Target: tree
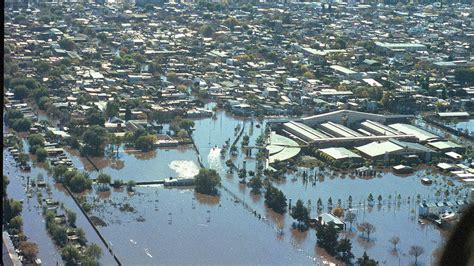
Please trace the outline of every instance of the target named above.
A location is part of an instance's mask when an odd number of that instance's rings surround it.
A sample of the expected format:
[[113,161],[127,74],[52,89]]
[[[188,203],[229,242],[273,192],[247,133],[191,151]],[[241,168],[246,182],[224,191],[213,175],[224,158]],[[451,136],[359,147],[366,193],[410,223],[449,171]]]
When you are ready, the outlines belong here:
[[105,113],[107,118],[114,117],[114,116],[118,116],[119,112],[119,104],[117,102],[113,101],[108,101],[106,106]]
[[133,180],[129,180],[127,183],[127,189],[128,191],[132,191],[134,186],[136,186],[136,182]]
[[42,147],[44,146],[44,143],[45,141],[43,136],[39,134],[32,134],[28,136],[28,142],[31,148],[32,146],[38,145]]
[[64,175],[68,170],[67,166],[63,165],[58,165],[53,168],[53,179],[54,177],[55,181],[59,181]]
[[336,255],[337,250],[335,249],[338,245],[337,237],[337,229],[336,229],[334,224],[332,223],[326,224],[328,225],[318,227],[316,231],[317,241],[317,245],[322,248],[324,249],[332,256]]
[[355,257],[354,256],[351,250],[352,250],[352,245],[349,239],[342,239],[338,241],[336,251],[337,249],[338,256],[341,260],[349,265],[351,264],[351,260]]
[[190,119],[182,119],[179,124],[179,128],[185,129],[186,131],[190,132],[190,130],[194,127],[195,123]]
[[12,218],[17,216],[21,214],[22,210],[22,203],[13,199],[8,199],[10,200],[4,201],[4,213],[3,218],[5,222],[9,222]]
[[22,153],[20,153],[18,157],[18,162],[19,160],[20,165],[26,165],[27,163],[28,161],[29,163],[30,158],[28,154]]
[[101,256],[102,255],[102,251],[100,247],[97,244],[93,243],[92,244],[88,246],[84,253],[88,256],[89,256],[98,260]]
[[48,155],[47,150],[42,147],[40,147],[36,149],[35,154],[37,158],[37,161],[40,162],[44,162],[46,159]]
[[415,257],[415,265],[417,265],[417,261],[418,257],[422,255],[424,252],[424,248],[420,246],[416,245],[410,247],[409,254],[410,255]]
[[24,241],[20,243],[19,248],[21,251],[21,252],[25,258],[28,262],[33,262],[35,259],[37,255],[39,250],[37,244],[31,242],[25,241]]
[[249,180],[248,185],[251,189],[251,193],[255,194],[259,194],[262,192],[260,191],[263,185],[262,181],[260,177],[253,177]]
[[375,226],[374,225],[367,222],[366,222],[359,224],[358,229],[358,230],[364,234],[365,232],[367,235],[367,237],[370,241],[370,234],[375,232],[376,230]]
[[103,114],[96,109],[94,108],[90,108],[86,114],[86,120],[88,124],[92,126],[93,125],[104,126],[105,120]]
[[376,266],[380,264],[376,261],[372,259],[371,260],[365,251],[362,257],[358,258],[356,264],[360,266]]
[[183,139],[187,138],[188,134],[186,130],[182,129],[181,128],[177,134],[177,136],[179,139]]
[[308,209],[304,206],[303,201],[299,199],[300,200],[297,200],[295,207],[291,209],[291,216],[298,221],[298,224],[302,224],[300,223],[303,222],[306,224],[309,219],[309,213]]
[[11,126],[15,131],[19,132],[23,132],[28,131],[31,127],[31,120],[26,118],[19,118],[21,119],[17,119],[10,121],[12,122]]
[[24,117],[23,113],[19,110],[13,109],[9,109],[11,110],[6,111],[5,116],[5,122],[9,123],[14,120],[19,119]]
[[145,152],[152,150],[153,150],[155,141],[156,141],[156,137],[152,135],[147,135],[138,137],[135,143],[135,148]]
[[345,220],[349,222],[350,224],[350,228],[352,231],[352,224],[356,219],[356,214],[352,212],[349,211],[345,216]]
[[315,76],[311,71],[308,71],[304,72],[303,76],[307,79],[314,79],[315,77]]
[[128,121],[132,119],[132,114],[131,109],[127,106],[126,110],[125,111],[125,121]]
[[213,33],[214,35],[214,30],[212,26],[208,24],[201,26],[200,31],[201,34],[205,37],[212,37]]
[[113,182],[112,186],[117,189],[119,189],[122,185],[123,187],[124,183],[123,180],[119,179],[115,179]]
[[28,88],[24,85],[20,84],[22,85],[18,85],[13,88],[14,98],[17,100],[22,100],[28,96],[29,92]]
[[195,186],[196,184],[195,190],[196,192],[211,195],[215,195],[217,192],[216,186],[220,184],[221,179],[217,172],[215,170],[211,169],[200,169],[199,174],[195,176]]
[[71,190],[72,191],[76,193],[80,193],[88,189],[91,189],[92,183],[92,181],[83,174],[79,173],[77,173],[69,180],[71,181],[66,183],[66,184]]
[[372,193],[369,193],[367,200],[370,204],[371,203],[374,201],[374,197],[373,197]]
[[22,224],[23,226],[23,221],[21,216],[19,215],[18,215],[14,217],[9,221],[8,227],[12,229],[16,229],[16,230],[20,231]]
[[60,47],[66,50],[70,51],[75,49],[75,44],[72,40],[64,38],[63,39],[59,41],[59,43]]
[[45,75],[50,69],[50,68],[49,64],[42,60],[36,63],[35,64],[36,69],[37,73],[41,76]]
[[284,195],[282,191],[276,188],[271,185],[268,185],[265,194],[265,204],[276,212],[282,214],[286,212],[287,202],[286,196]]
[[81,265],[86,266],[98,266],[100,265],[98,261],[92,257],[85,255],[83,255],[81,259]]
[[342,208],[338,207],[336,209],[335,207],[332,211],[333,215],[337,216],[338,217],[342,217],[342,216],[344,212],[344,210]]
[[76,220],[77,216],[76,218],[76,213],[71,210],[67,209],[65,211],[68,224],[70,225],[68,226],[75,227]]
[[75,265],[80,261],[81,255],[78,249],[73,246],[72,244],[67,244],[61,251],[61,255],[63,259],[66,263],[68,265]]
[[463,83],[474,83],[474,67],[470,67],[472,68],[460,68],[455,70],[454,72],[455,78],[458,82]]
[[81,153],[84,155],[95,156],[99,156],[103,154],[104,149],[104,145],[107,140],[107,133],[104,128],[101,127],[97,125],[96,125],[89,127],[84,133],[82,138],[83,138],[84,145],[81,150]]
[[111,182],[111,176],[108,174],[104,173],[100,173],[97,178],[97,182],[100,184],[101,188],[102,189],[107,190],[109,185]]
[[389,241],[393,246],[393,250],[396,250],[396,247],[399,242],[400,242],[400,238],[397,236],[393,236]]
[[388,108],[392,105],[395,100],[393,93],[388,91],[384,93],[381,100],[380,99],[380,103],[383,107]]

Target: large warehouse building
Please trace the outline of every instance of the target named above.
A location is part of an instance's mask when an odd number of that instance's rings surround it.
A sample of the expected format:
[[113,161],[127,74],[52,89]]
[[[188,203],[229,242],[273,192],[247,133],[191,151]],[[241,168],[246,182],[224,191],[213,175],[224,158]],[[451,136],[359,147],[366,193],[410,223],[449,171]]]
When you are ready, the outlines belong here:
[[428,162],[443,153],[450,152],[463,152],[463,147],[453,142],[445,140],[432,133],[407,123],[410,116],[389,116],[344,110],[323,114],[292,121],[278,121],[272,128],[294,140],[302,147],[310,147],[317,150],[319,156],[330,160],[358,162],[364,158],[376,161],[390,162],[392,159],[409,161],[414,160]]

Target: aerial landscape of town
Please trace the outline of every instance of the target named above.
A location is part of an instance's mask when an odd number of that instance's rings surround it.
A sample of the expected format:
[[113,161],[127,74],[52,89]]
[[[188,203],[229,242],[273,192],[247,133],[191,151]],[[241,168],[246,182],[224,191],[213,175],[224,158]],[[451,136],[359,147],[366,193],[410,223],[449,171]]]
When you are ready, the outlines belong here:
[[474,6],[473,0],[323,0],[319,1],[275,0],[47,0],[5,0],[4,7],[3,120],[2,265],[368,265],[461,265],[441,263],[446,244],[474,203]]

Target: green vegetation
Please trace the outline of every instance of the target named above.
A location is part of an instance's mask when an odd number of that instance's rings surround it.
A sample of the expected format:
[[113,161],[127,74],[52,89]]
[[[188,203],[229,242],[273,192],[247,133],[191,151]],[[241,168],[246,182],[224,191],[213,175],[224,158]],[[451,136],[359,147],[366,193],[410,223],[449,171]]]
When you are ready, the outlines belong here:
[[270,184],[270,185],[267,186],[265,194],[265,204],[276,212],[282,214],[286,212],[287,202],[286,196],[284,195],[282,191],[276,188]]
[[32,242],[24,241],[20,243],[19,248],[24,257],[25,257],[26,261],[31,262],[33,262],[35,259],[38,253],[39,249],[38,250],[38,245]]
[[[146,131],[142,129],[139,129],[133,132],[127,132],[123,140],[127,143],[132,144],[135,148],[145,152],[153,150],[155,146],[154,146],[157,139],[155,135],[156,134],[151,134]],[[120,140],[119,144],[122,141]],[[112,140],[114,140],[113,137]]]
[[298,228],[301,229],[301,224],[306,225],[309,220],[309,211],[307,207],[305,207],[303,201],[299,199],[300,200],[297,200],[295,207],[294,206],[291,210],[291,217],[296,220],[298,221]]
[[263,186],[263,183],[260,177],[254,176],[256,177],[253,177],[249,180],[248,185],[251,189],[251,193],[256,194],[256,195],[261,194],[261,190]]
[[458,82],[463,83],[467,83],[471,84],[474,83],[474,67],[470,67],[472,68],[464,68],[456,69],[454,72],[455,78]]
[[88,156],[99,156],[103,155],[104,151],[105,144],[107,140],[107,133],[104,128],[97,125],[95,125],[88,128],[84,133],[82,138],[83,138],[84,145],[81,149],[81,155]]
[[370,240],[370,234],[375,232],[376,231],[376,227],[372,224],[367,222],[365,222],[358,225],[357,229],[364,234],[367,234],[367,239]]
[[337,230],[334,224],[333,223],[329,223],[328,225],[319,227],[316,232],[317,240],[317,245],[322,248],[326,250],[331,256],[335,256],[337,252],[336,247],[337,249],[337,238],[338,238],[337,234]]
[[179,116],[178,116],[174,118],[174,119],[171,123],[170,127],[173,131],[177,133],[178,132],[182,129],[186,130],[189,134],[190,133],[195,124],[193,120],[189,119],[185,119]]
[[195,190],[196,192],[210,195],[216,195],[217,191],[216,187],[220,184],[221,179],[217,172],[215,170],[211,169],[200,169],[199,174],[195,176]]
[[21,215],[22,209],[22,203],[13,199],[3,200],[3,224],[10,222],[13,218],[18,216]]
[[372,259],[370,259],[365,250],[363,256],[357,259],[356,265],[361,266],[375,266],[379,265],[378,261],[376,261]]
[[135,142],[135,148],[145,152],[150,151],[154,149],[154,144],[156,140],[156,137],[153,135],[145,135],[137,138]]
[[97,182],[99,185],[99,189],[103,191],[105,190],[109,190],[109,186],[111,182],[111,176],[108,174],[104,173],[100,173],[97,178]]
[[112,186],[117,189],[121,188],[124,184],[123,180],[119,179],[115,179],[113,182]]
[[136,185],[136,182],[133,180],[129,180],[127,183],[127,191],[131,192]]
[[71,191],[76,193],[80,193],[88,189],[91,189],[92,185],[92,180],[85,174],[80,172],[75,169],[71,170],[67,170],[64,166],[57,166],[53,168],[53,177],[55,181],[63,184],[68,187]]
[[332,222],[328,224],[323,226],[318,227],[316,232],[317,238],[317,245],[322,248],[326,250],[331,256],[334,256],[346,263],[350,265],[351,261],[354,257],[352,251],[352,245],[349,239],[346,238],[338,240],[338,233],[336,227]]
[[46,150],[42,147],[38,147],[40,148],[36,148],[35,154],[37,158],[37,161],[40,162],[44,162],[46,159],[48,154]]

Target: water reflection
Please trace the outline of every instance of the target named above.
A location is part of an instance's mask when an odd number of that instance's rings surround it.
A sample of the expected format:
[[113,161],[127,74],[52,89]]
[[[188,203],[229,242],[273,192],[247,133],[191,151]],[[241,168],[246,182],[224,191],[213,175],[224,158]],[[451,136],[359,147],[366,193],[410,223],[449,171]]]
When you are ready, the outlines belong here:
[[297,229],[290,229],[292,238],[296,241],[297,244],[300,244],[304,242],[308,236],[308,235],[310,232],[310,230],[301,231]]
[[125,150],[125,151],[128,155],[132,155],[134,157],[139,160],[150,160],[156,157],[157,155],[157,150],[154,150],[146,152],[137,151],[133,150],[134,151],[129,150]]
[[201,204],[211,206],[215,206],[219,204],[220,200],[220,198],[216,196],[211,196],[195,192],[194,193],[194,198]]
[[120,170],[124,168],[125,166],[125,162],[122,160],[116,159],[112,159],[110,163],[110,167],[115,170]]

